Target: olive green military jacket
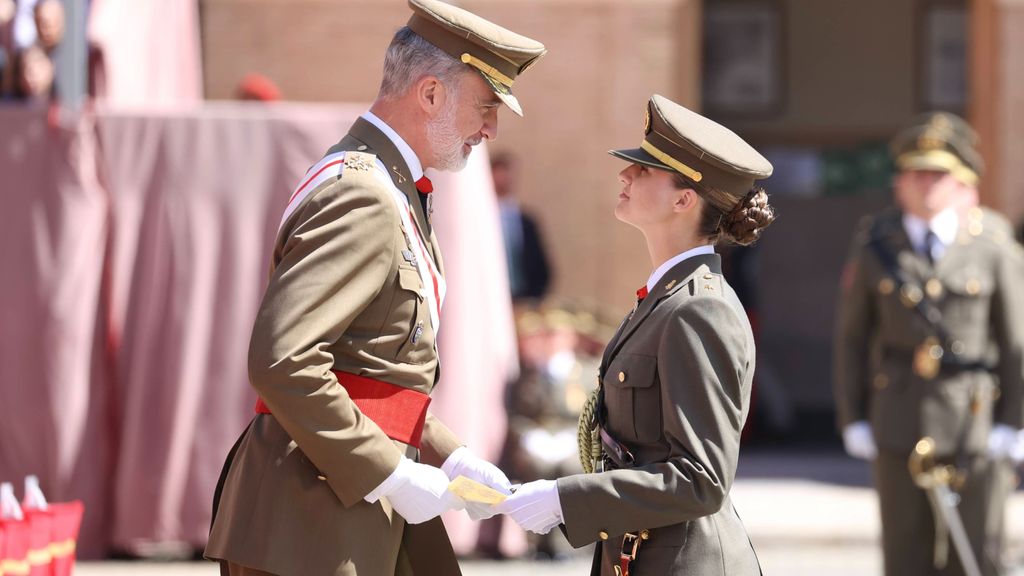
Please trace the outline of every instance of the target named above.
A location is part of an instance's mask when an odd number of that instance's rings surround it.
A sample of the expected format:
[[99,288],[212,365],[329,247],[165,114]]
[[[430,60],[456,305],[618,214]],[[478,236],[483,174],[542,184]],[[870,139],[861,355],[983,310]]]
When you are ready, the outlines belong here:
[[[962,219],[957,239],[934,266],[914,250],[902,223],[902,213],[894,209],[866,218],[852,243],[838,309],[834,359],[834,380],[839,428],[860,420],[870,421],[878,448],[908,454],[921,437],[933,437],[939,455],[981,453],[986,447],[988,434],[994,422],[1024,428],[1024,298],[1021,249],[1005,232],[988,225],[982,211],[974,210]],[[922,316],[913,310],[914,301],[930,297],[938,311],[935,319],[948,335],[939,372],[932,380],[921,377],[912,367],[916,348],[936,333]],[[906,286],[890,274],[870,244],[875,237],[891,252],[906,281]],[[986,369],[955,367],[953,363],[990,367]]]
[[[331,370],[354,373],[429,393],[436,380],[438,361],[424,288],[415,267],[402,255],[408,246],[388,180],[406,195],[438,268],[443,270],[438,246],[427,222],[407,165],[391,141],[370,123],[360,118],[328,155],[346,150],[344,171],[316,187],[284,221],[275,244],[271,277],[254,325],[248,358],[250,381],[273,415],[258,415],[242,437],[228,473],[205,555],[284,576],[379,575],[410,572],[409,533],[430,529],[443,531],[430,537],[439,551],[455,561],[439,520],[409,528],[384,499],[371,505],[362,498],[389,476],[403,454],[416,458],[416,449],[389,438],[355,406]],[[439,466],[460,444],[453,434],[432,416],[428,416],[422,439],[423,461]],[[438,563],[421,573],[447,574],[458,570]],[[377,158],[390,169],[389,179],[375,175]],[[417,325],[426,328],[414,338]]]
[[670,269],[622,326],[605,351],[602,380],[607,411],[605,429],[632,452],[636,460],[631,468],[563,477],[557,483],[564,520],[563,530],[573,547],[599,540],[602,544],[592,574],[612,575],[625,531],[649,530],[650,538],[643,542],[631,571],[636,574],[758,575],[761,571],[745,530],[729,498],[737,467],[741,431],[748,412],[755,355],[751,328],[739,300],[721,275],[720,256],[713,254],[690,257]]

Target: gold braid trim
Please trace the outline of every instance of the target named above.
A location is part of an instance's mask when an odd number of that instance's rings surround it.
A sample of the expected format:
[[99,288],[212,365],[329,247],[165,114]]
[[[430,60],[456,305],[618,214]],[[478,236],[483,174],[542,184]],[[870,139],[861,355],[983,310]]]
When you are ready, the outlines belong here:
[[593,473],[596,468],[596,463],[601,457],[601,444],[599,435],[595,433],[596,427],[596,416],[595,412],[600,391],[600,387],[592,391],[582,409],[579,420],[577,437],[580,463],[585,473]]

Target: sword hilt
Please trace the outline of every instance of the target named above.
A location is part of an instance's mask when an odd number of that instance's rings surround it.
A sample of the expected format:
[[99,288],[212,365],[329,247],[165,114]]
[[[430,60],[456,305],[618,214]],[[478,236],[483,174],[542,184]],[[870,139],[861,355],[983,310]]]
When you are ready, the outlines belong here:
[[909,458],[908,467],[912,478],[917,485],[925,490],[938,485],[949,486],[957,482],[958,474],[956,468],[951,465],[938,465],[935,456],[935,441],[929,437],[925,437],[918,441]]

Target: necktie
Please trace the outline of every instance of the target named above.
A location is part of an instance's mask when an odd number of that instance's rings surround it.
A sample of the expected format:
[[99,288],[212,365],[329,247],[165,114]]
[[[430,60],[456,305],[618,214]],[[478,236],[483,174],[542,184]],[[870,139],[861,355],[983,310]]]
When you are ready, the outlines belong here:
[[923,250],[924,254],[929,263],[934,264],[937,259],[937,249],[940,243],[940,242],[937,236],[933,231],[929,229],[924,237]]
[[424,175],[414,183],[419,193],[419,198],[424,212],[428,218],[432,215],[432,204],[433,200],[432,193],[434,189],[431,180]]
[[431,194],[434,189],[431,181],[425,175],[419,179],[414,183],[418,191],[422,194]]
[[648,294],[648,289],[646,284],[636,291],[637,300],[639,302],[645,299]]

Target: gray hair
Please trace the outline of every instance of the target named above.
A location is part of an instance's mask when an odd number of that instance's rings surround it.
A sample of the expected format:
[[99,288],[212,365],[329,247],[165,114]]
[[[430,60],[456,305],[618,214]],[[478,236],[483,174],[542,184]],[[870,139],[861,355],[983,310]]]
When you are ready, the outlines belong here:
[[456,89],[458,85],[456,81],[461,73],[466,71],[465,65],[427,41],[407,27],[403,27],[395,35],[387,50],[385,57],[383,76],[378,98],[385,100],[398,98],[424,76],[431,75],[436,77],[450,90]]

